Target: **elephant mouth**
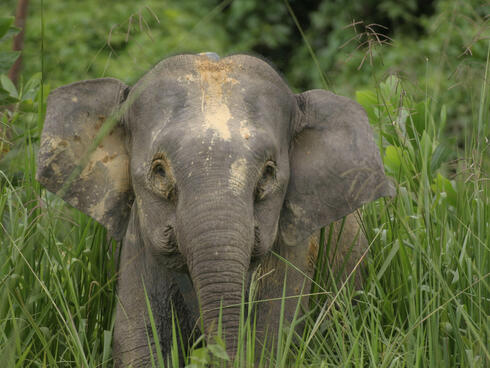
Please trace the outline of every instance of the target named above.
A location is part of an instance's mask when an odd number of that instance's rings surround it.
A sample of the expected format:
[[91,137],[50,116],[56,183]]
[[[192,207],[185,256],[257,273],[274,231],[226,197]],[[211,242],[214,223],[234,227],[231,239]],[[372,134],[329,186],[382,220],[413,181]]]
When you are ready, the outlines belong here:
[[157,232],[151,242],[152,244],[152,250],[157,256],[159,262],[169,269],[180,272],[188,272],[187,263],[185,258],[179,250],[175,232],[173,226],[168,225],[162,230],[164,231]]

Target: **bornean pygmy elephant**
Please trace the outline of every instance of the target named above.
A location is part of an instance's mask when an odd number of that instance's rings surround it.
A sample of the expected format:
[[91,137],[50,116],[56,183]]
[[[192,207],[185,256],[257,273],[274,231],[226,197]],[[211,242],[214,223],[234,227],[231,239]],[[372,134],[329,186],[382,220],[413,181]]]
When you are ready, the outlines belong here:
[[[391,193],[365,112],[357,103],[324,90],[313,90],[295,95],[281,77],[266,61],[247,55],[233,55],[221,59],[213,53],[195,55],[178,55],[163,60],[131,87],[116,79],[106,78],[83,81],[58,88],[50,94],[39,154],[37,178],[47,188],[106,227],[113,238],[122,241],[113,355],[117,366],[148,366],[150,357],[148,336],[152,336],[145,293],[149,299],[164,355],[170,351],[172,312],[179,318],[182,335],[189,336],[201,310],[204,332],[209,336],[215,333],[220,310],[228,353],[235,354],[242,291],[259,263],[264,275],[259,286],[258,299],[272,299],[282,296],[284,278],[287,274],[286,297],[307,290],[317,254],[319,229],[353,212],[365,203]],[[279,318],[280,301],[256,304],[258,339],[267,330],[276,331]],[[344,243],[355,244],[352,253],[357,256],[364,245],[362,234],[356,241],[353,235]],[[292,318],[298,299],[286,299],[285,320]],[[347,220],[348,233],[355,234],[359,227],[351,215]],[[332,264],[341,263],[346,253],[341,250]],[[274,254],[278,254],[296,266],[286,270],[286,263]]]

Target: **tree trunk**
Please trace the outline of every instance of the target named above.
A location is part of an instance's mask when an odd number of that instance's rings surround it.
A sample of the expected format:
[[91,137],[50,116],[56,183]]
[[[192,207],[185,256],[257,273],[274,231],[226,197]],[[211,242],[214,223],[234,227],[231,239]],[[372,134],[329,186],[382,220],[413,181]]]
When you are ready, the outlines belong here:
[[[13,51],[22,51],[23,49],[24,33],[27,14],[28,0],[18,0],[16,11],[15,26],[22,30],[14,37],[13,44]],[[22,62],[22,55],[20,55],[16,61],[9,71],[8,76],[13,83],[17,86],[18,78],[20,73]]]

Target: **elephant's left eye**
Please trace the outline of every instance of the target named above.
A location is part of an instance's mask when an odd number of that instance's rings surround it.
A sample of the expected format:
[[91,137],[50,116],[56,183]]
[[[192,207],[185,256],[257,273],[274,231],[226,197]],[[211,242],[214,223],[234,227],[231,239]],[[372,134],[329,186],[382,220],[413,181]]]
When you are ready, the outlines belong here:
[[152,165],[150,176],[150,180],[153,188],[161,195],[168,199],[169,199],[173,196],[175,187],[173,178],[170,167],[167,161],[164,157],[158,157],[153,160]]
[[156,166],[154,170],[154,174],[160,176],[158,177],[165,178],[166,176],[166,172],[164,167],[160,164]]

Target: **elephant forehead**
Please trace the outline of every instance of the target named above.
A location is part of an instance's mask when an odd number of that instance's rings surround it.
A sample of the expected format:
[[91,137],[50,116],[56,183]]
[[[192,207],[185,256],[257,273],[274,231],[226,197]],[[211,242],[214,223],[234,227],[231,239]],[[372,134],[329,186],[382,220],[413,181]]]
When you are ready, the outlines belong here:
[[230,140],[231,136],[230,128],[228,124],[231,119],[229,95],[227,92],[231,90],[234,85],[239,84],[237,79],[230,77],[231,67],[229,64],[221,63],[212,63],[209,58],[196,60],[196,66],[200,79],[201,103],[201,111],[204,116],[204,124],[201,126],[206,130],[211,130],[214,136],[224,140]]
[[199,150],[205,149],[210,151],[214,150],[239,151],[260,151],[264,146],[280,144],[280,130],[274,130],[274,124],[269,123],[275,119],[259,119],[251,113],[243,108],[232,105],[221,104],[209,105],[202,112],[200,102],[198,111],[194,108],[184,108],[177,114],[170,117],[160,116],[146,133],[150,135],[150,146],[157,151],[162,149],[166,151],[193,147]]
[[[194,130],[200,130],[201,135],[206,136],[209,132],[214,139],[229,141],[232,139],[233,130],[231,126],[234,120],[237,125],[237,117],[243,109],[239,108],[237,112],[235,107],[243,105],[240,102],[244,89],[240,87],[241,83],[238,77],[236,69],[239,69],[239,65],[230,61],[223,60],[216,62],[208,58],[196,58],[194,68],[188,73],[178,77],[177,80],[181,86],[187,89],[191,98],[198,107],[201,119],[196,120],[192,126]],[[243,137],[244,134],[239,134],[238,138]]]
[[204,145],[206,149],[225,144],[252,150],[260,150],[264,140],[271,140],[271,135],[278,143],[287,138],[293,95],[272,68],[259,59],[239,55],[215,61],[206,57],[192,56],[181,56],[174,59],[179,62],[178,67],[170,68],[170,60],[155,68],[151,75],[145,76],[135,89],[140,89],[142,93],[136,102],[131,126],[135,128],[134,133],[139,137],[136,142],[148,144],[157,151],[162,148],[166,151],[176,142],[183,147],[196,146],[201,150]]

